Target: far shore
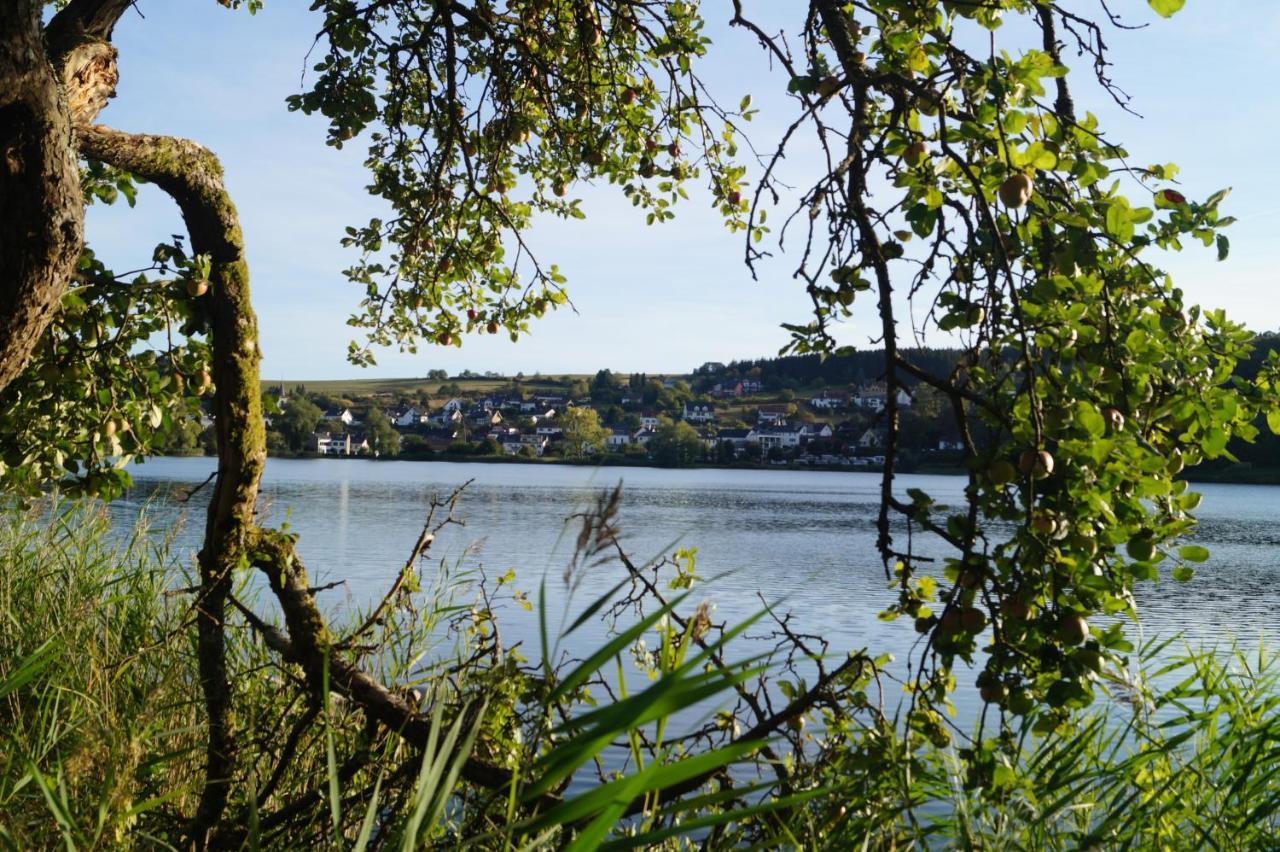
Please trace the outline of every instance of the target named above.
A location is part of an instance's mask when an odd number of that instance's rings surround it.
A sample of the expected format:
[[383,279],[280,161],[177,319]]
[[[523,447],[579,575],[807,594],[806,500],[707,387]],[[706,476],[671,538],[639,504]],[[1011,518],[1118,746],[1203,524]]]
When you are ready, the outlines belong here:
[[[823,465],[790,463],[760,463],[738,462],[727,464],[708,462],[680,466],[664,465],[647,459],[614,454],[577,459],[557,458],[532,458],[504,455],[478,455],[439,453],[428,456],[399,455],[390,457],[376,457],[367,455],[337,456],[312,453],[299,453],[286,455],[274,455],[270,458],[311,459],[338,462],[346,460],[461,463],[551,465],[598,467],[638,467],[680,469],[763,470],[807,470],[833,472],[880,473],[884,469],[879,465]],[[1232,464],[1212,467],[1202,466],[1182,477],[1191,483],[1280,485],[1280,466],[1257,466]],[[968,472],[962,464],[939,461],[925,461],[896,467],[903,474],[941,475],[964,475]],[[214,457],[196,453],[170,453],[170,457]]]

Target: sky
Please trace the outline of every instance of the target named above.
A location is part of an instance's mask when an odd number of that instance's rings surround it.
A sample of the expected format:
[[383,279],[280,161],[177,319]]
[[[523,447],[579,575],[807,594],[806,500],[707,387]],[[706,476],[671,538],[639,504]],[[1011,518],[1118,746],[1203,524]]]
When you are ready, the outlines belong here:
[[[291,380],[421,376],[433,369],[562,374],[609,368],[621,372],[686,373],[704,362],[775,355],[788,338],[779,323],[807,321],[808,301],[791,275],[796,259],[783,255],[764,264],[756,281],[743,266],[743,236],[729,234],[705,197],[695,193],[673,222],[650,228],[614,187],[580,185],[571,192],[584,200],[585,221],[537,223],[531,237],[542,259],[561,264],[576,311],[549,312],[517,345],[495,337],[467,337],[462,348],[425,345],[414,355],[381,349],[373,368],[357,368],[346,361],[347,342],[360,334],[346,324],[362,293],[340,273],[356,256],[338,244],[345,226],[362,224],[381,211],[364,190],[363,145],[327,148],[322,121],[286,111],[284,99],[304,87],[305,58],[320,20],[297,0],[270,0],[256,16],[226,10],[211,0],[141,0],[116,28],[121,78],[117,96],[98,119],[112,128],[192,137],[219,154],[244,227],[267,378]],[[1194,302],[1219,309],[1257,331],[1280,328],[1280,300],[1274,291],[1280,264],[1280,169],[1276,169],[1280,108],[1275,82],[1280,78],[1280,3],[1251,0],[1192,0],[1172,20],[1159,20],[1141,0],[1117,0],[1109,5],[1143,29],[1109,32],[1114,78],[1130,95],[1140,118],[1120,111],[1095,87],[1076,82],[1076,108],[1096,111],[1109,138],[1124,145],[1136,163],[1178,163],[1182,192],[1195,199],[1227,186],[1235,188],[1223,210],[1240,221],[1228,230],[1233,252],[1225,264],[1197,245],[1160,261]],[[773,72],[752,39],[727,25],[729,0],[702,0],[713,46],[700,71],[723,102],[731,104],[750,92],[760,113],[749,129],[753,142],[769,151],[794,113],[783,75]],[[143,266],[155,243],[184,229],[175,207],[160,191],[144,186],[136,208],[95,206],[88,214],[87,241],[118,270]],[[872,347],[877,319],[869,302],[837,335],[843,344]],[[799,0],[745,0],[746,11],[781,24]],[[806,174],[806,151],[798,148],[786,168],[797,182]],[[1068,53],[1063,62],[1087,74],[1086,62]]]

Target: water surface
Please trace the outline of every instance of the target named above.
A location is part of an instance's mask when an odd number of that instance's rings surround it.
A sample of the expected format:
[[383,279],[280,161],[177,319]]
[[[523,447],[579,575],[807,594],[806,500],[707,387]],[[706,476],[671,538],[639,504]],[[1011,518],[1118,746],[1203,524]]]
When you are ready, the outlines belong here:
[[[345,579],[345,585],[321,596],[332,609],[379,597],[401,567],[420,531],[433,494],[446,494],[471,479],[458,511],[466,525],[446,528],[432,550],[433,557],[483,567],[492,577],[514,568],[521,587],[534,594],[545,575],[553,617],[565,608],[563,576],[578,528],[565,520],[591,504],[602,490],[622,481],[624,488],[620,522],[627,548],[637,563],[695,546],[700,576],[726,575],[695,593],[715,606],[716,618],[732,621],[760,610],[763,600],[794,616],[793,627],[825,638],[836,653],[866,648],[907,660],[918,638],[906,619],[885,623],[875,616],[894,600],[874,545],[880,480],[877,473],[776,470],[671,469],[325,459],[301,460],[270,459],[262,491],[269,523],[288,522],[300,535],[299,550],[317,583]],[[1137,590],[1144,638],[1182,634],[1196,646],[1235,638],[1251,645],[1274,631],[1280,536],[1280,486],[1206,484],[1192,487],[1204,494],[1196,539],[1214,554],[1189,583],[1142,584]],[[213,458],[161,458],[131,468],[137,487],[110,509],[121,521],[132,519],[144,505],[160,527],[186,519],[178,535],[179,550],[189,559],[198,545],[208,488],[185,506],[169,499],[175,487],[197,485],[214,470]],[[964,483],[962,477],[901,475],[895,489],[922,488],[940,502],[959,504]],[[587,570],[572,605],[580,607],[623,577],[622,566],[611,564]],[[536,619],[512,605],[503,615],[504,637],[537,650]],[[579,652],[604,635],[607,626],[597,622],[578,633]]]

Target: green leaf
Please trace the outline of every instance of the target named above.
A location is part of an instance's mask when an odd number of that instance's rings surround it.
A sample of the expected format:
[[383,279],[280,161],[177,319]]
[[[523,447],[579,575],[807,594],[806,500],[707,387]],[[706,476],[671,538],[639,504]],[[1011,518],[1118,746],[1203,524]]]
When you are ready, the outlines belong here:
[[1180,565],[1173,569],[1172,574],[1173,578],[1180,582],[1186,582],[1192,579],[1194,575],[1194,570],[1188,566]]
[[1280,409],[1276,409],[1267,412],[1266,417],[1268,426],[1274,435],[1275,434],[1280,435]]
[[1106,424],[1104,419],[1094,406],[1081,400],[1077,405],[1076,419],[1077,423],[1090,437],[1097,438],[1102,437],[1106,430]]
[[1179,548],[1178,554],[1181,559],[1192,562],[1202,563],[1208,560],[1210,556],[1209,550],[1203,546],[1195,545],[1189,545]]

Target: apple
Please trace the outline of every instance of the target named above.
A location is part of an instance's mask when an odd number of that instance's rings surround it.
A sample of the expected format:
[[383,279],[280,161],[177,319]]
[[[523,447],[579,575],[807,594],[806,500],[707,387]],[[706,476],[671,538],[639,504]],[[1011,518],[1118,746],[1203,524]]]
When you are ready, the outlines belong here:
[[990,704],[1003,704],[1009,695],[1009,690],[1004,684],[997,682],[985,684],[980,687],[980,695],[983,701]]
[[211,374],[206,370],[198,370],[194,377],[195,381],[195,389],[198,394],[202,394],[210,388],[213,382]]
[[1126,552],[1133,559],[1140,562],[1148,562],[1155,558],[1156,552],[1156,545],[1154,539],[1150,534],[1142,533],[1131,539],[1126,545]]
[[1030,606],[1022,597],[1009,597],[1004,600],[1001,606],[1001,610],[1004,615],[1011,620],[1022,621],[1026,620],[1030,613]]
[[915,141],[907,147],[904,153],[904,158],[908,165],[913,168],[917,167],[924,159],[927,153],[925,145],[922,141]]
[[1058,635],[1064,643],[1071,645],[1080,645],[1089,634],[1089,627],[1086,620],[1080,615],[1073,611],[1066,611],[1060,618],[1058,624]]
[[451,345],[453,341],[452,334],[446,331],[440,333],[437,337],[437,341],[440,345],[447,346]]
[[468,308],[466,312],[468,319],[473,322],[477,319],[477,311],[473,308]]
[[970,607],[963,610],[961,614],[961,624],[965,632],[971,634],[976,634],[981,632],[985,627],[987,622],[985,614],[979,609]]
[[991,464],[987,470],[987,475],[992,484],[1001,485],[1013,482],[1017,475],[1017,471],[1013,464],[1006,459],[998,459]]
[[624,89],[622,96],[622,101],[627,105],[631,105],[635,103],[637,99],[637,93],[635,89],[631,88]]
[[1043,535],[1052,535],[1057,526],[1057,519],[1055,514],[1049,510],[1037,510],[1033,515],[1031,521],[1031,526],[1034,531]]
[[112,419],[108,419],[103,425],[103,434],[109,438],[114,436],[118,429],[116,421]]
[[477,147],[473,142],[468,141],[463,144],[462,148],[464,153],[467,157],[475,157],[477,152]]
[[1032,476],[1037,479],[1044,479],[1053,473],[1055,463],[1053,456],[1047,451],[1040,451],[1026,450],[1019,457],[1019,468],[1024,474]]
[[1103,414],[1109,426],[1116,432],[1123,430],[1125,419],[1124,414],[1118,409],[1112,407],[1103,410]]
[[951,607],[946,610],[939,621],[939,631],[942,636],[950,636],[959,632],[961,627],[961,615],[958,609]]
[[1033,181],[1026,174],[1018,173],[1007,178],[999,187],[998,194],[1001,202],[1007,207],[1015,209],[1025,206],[1033,194]]
[[563,197],[567,194],[567,186],[562,182],[557,181],[553,185],[553,191],[556,196]]
[[489,334],[497,334],[499,327],[497,321],[490,321],[487,325],[487,330]]
[[741,193],[734,189],[727,194],[726,199],[729,204],[735,207],[740,205],[742,198]]
[[1095,673],[1100,673],[1103,667],[1104,659],[1100,651],[1095,648],[1086,647],[1073,652],[1071,656],[1072,660],[1087,669]]
[[1087,535],[1078,533],[1071,537],[1070,545],[1075,550],[1087,560],[1091,560],[1096,554],[1098,550],[1097,540],[1091,535]]
[[667,151],[670,156],[677,159],[681,154],[681,148],[678,142],[672,142],[667,147]]
[[202,296],[209,290],[209,284],[207,280],[203,279],[188,279],[186,283],[186,291],[191,298],[197,298]]

